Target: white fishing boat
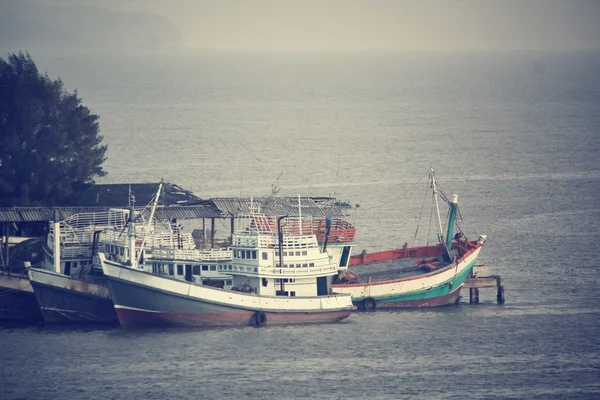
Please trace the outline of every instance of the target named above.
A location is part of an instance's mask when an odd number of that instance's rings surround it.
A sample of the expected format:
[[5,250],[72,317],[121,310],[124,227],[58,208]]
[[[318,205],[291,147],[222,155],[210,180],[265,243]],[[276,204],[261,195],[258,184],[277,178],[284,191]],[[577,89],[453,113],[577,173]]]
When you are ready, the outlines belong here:
[[[110,323],[119,324],[110,293],[97,258],[99,251],[112,259],[127,262],[132,258],[140,265],[139,260],[144,260],[148,269],[157,274],[167,274],[177,279],[193,281],[194,277],[202,274],[206,276],[216,275],[218,263],[231,263],[232,253],[230,249],[197,249],[191,234],[183,232],[174,221],[156,222],[153,217],[161,187],[161,183],[151,209],[136,210],[131,206],[129,210],[117,209],[101,212],[76,214],[62,221],[50,225],[43,268],[29,268],[29,278],[45,323]],[[172,264],[175,259],[186,264]]]
[[[152,273],[134,262],[129,264],[101,252],[99,257],[120,323],[124,326],[155,325],[198,326],[204,327],[312,323],[335,322],[348,317],[354,309],[350,296],[333,293],[331,289],[331,278],[338,273],[340,258],[329,257],[325,236],[323,245],[319,244],[311,217],[270,217],[253,208],[250,214],[240,216],[236,224],[237,230],[232,236],[233,261],[228,265],[218,265],[215,276],[198,276],[193,282],[183,281],[172,276]],[[175,256],[174,265],[186,265],[185,261],[177,256],[177,249],[170,249]],[[327,236],[330,232],[331,220],[328,221]],[[343,250],[338,253],[341,258]]]

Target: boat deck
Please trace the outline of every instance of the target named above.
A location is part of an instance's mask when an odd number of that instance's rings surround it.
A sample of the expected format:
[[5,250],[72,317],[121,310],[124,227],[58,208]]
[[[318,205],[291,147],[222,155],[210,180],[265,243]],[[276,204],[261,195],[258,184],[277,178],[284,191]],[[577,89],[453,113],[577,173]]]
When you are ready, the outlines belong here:
[[431,257],[426,259],[420,258],[404,258],[367,264],[354,265],[349,267],[349,274],[347,275],[348,283],[356,283],[357,279],[353,274],[357,275],[359,283],[378,282],[403,279],[425,274],[442,268],[449,263],[445,261],[440,257]]

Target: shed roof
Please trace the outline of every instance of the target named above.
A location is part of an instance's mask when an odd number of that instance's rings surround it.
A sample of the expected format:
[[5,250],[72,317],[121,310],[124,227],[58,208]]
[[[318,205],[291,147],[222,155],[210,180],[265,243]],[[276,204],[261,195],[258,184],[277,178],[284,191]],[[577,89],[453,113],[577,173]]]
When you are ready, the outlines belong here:
[[[261,197],[257,198],[212,198],[211,200],[215,207],[228,216],[236,217],[240,214],[249,214],[251,202],[260,206],[260,212],[268,215],[283,216],[281,215],[295,216],[299,215],[298,197]],[[341,217],[349,215],[344,207],[341,207],[324,202],[316,202],[312,197],[300,197],[301,212],[303,216],[324,217],[328,216],[335,217]]]
[[[61,221],[75,214],[83,213],[106,212],[115,207],[12,207],[8,208],[0,208],[0,222],[24,222],[47,221]],[[161,220],[184,219],[217,218],[222,218],[224,214],[210,205],[192,205],[188,206],[161,206],[156,209],[156,218]]]
[[[78,202],[80,205],[91,206],[127,207],[129,203],[129,193],[135,196],[135,204],[139,206],[144,206],[151,203],[158,189],[159,183],[124,183],[122,184],[97,184],[92,186],[83,193]],[[163,187],[159,202],[162,205],[182,205],[205,204],[206,202],[189,191],[184,189],[177,185],[172,183],[163,183]]]

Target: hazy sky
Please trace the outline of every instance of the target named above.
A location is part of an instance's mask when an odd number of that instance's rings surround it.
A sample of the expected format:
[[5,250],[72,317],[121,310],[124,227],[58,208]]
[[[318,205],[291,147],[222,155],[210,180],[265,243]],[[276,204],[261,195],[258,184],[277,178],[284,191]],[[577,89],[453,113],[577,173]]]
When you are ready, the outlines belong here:
[[45,0],[54,4],[81,4],[96,5],[115,11],[151,11],[165,15],[180,29],[185,45],[190,47],[214,49],[275,50],[449,50],[510,49],[600,49],[600,0],[167,0]]

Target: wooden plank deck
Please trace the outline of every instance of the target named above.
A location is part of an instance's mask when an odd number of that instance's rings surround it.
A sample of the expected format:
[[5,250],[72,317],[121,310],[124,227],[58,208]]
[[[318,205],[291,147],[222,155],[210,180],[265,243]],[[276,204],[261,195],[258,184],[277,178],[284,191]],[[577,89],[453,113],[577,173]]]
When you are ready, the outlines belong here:
[[505,300],[504,291],[504,281],[502,277],[498,275],[481,276],[475,269],[477,267],[481,270],[488,270],[485,266],[476,266],[474,268],[474,272],[465,282],[463,288],[469,288],[470,298],[470,304],[479,304],[479,289],[488,288],[497,288],[497,304],[504,304]]

